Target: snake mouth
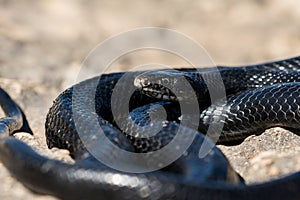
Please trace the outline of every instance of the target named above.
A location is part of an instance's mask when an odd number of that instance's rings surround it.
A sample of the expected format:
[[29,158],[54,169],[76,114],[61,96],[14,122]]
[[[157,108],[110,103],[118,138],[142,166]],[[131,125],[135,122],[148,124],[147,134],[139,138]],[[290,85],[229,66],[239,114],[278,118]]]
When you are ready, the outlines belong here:
[[144,77],[143,78],[139,77],[137,77],[136,79],[135,77],[134,83],[135,87],[136,87],[144,94],[152,98],[168,101],[176,101],[180,100],[180,96],[179,98],[168,88],[164,86],[160,83],[152,83],[151,81]]
[[179,99],[171,92],[171,90],[163,86],[156,84],[152,84],[152,87],[144,87],[141,89],[142,93],[146,94],[146,95],[151,97],[154,98],[163,100],[176,101]]

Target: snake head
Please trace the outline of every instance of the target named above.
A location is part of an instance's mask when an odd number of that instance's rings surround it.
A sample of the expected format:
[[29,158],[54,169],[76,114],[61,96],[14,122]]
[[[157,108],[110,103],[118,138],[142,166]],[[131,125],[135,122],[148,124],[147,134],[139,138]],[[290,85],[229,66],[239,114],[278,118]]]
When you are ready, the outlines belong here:
[[144,94],[153,98],[159,99],[161,100],[178,101],[178,97],[175,95],[173,91],[177,84],[177,79],[175,78],[173,70],[164,70],[162,71],[149,71],[139,75],[135,78],[134,83],[135,87],[139,88]]
[[183,73],[179,71],[175,70],[160,70],[156,71],[148,71],[141,74],[136,77],[134,81],[134,85],[142,91],[142,93],[150,97],[155,98],[160,100],[175,101],[179,101],[183,100],[186,95],[184,94],[186,90],[187,89],[183,86],[189,85],[189,83],[185,78]]
[[[207,107],[207,105],[210,101],[210,96],[208,88],[203,76],[205,76],[205,72],[200,73],[192,69],[178,69],[176,70],[162,70],[148,71],[141,74],[135,77],[134,82],[134,86],[141,90],[142,93],[152,98],[159,100],[169,101],[176,102],[183,102],[195,105],[197,100],[200,106]],[[208,73],[208,77],[210,76]]]

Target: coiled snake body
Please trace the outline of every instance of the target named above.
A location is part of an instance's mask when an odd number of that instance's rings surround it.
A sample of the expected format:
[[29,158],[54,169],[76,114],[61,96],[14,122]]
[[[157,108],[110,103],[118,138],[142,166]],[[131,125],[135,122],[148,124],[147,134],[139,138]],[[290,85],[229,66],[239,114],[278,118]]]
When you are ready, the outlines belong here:
[[[48,147],[68,148],[76,162],[72,164],[67,164],[41,156],[21,141],[9,136],[18,131],[25,131],[31,133],[24,114],[21,110],[1,88],[0,93],[0,104],[8,117],[0,119],[0,159],[13,175],[27,187],[35,192],[53,195],[63,199],[266,199],[299,199],[300,177],[300,171],[284,178],[261,184],[253,185],[245,185],[242,178],[234,171],[223,154],[216,148],[210,140],[205,138],[200,132],[205,134],[208,130],[210,125],[223,123],[223,128],[219,138],[209,136],[214,140],[219,139],[218,143],[232,144],[243,140],[252,133],[258,134],[267,128],[274,126],[281,126],[294,129],[300,129],[300,79],[299,75],[300,65],[300,56],[286,60],[244,67],[231,68],[227,67],[220,67],[216,70],[203,70],[199,72],[194,69],[187,69],[139,72],[105,74],[82,82],[68,89],[58,96],[48,113],[46,121],[46,133]],[[161,169],[146,173],[133,173],[112,169],[96,159],[88,150],[93,147],[93,141],[102,138],[97,135],[100,129],[113,144],[126,151],[140,153],[155,152],[164,147],[169,145],[181,127],[186,135],[194,138],[191,144],[181,156],[169,165]],[[171,90],[160,83],[164,81],[176,86],[178,77],[184,77],[192,87],[195,92],[200,111],[200,116],[189,115],[181,113],[179,102],[184,102],[189,106],[191,98],[189,92],[181,91],[181,87],[175,87]],[[114,88],[126,73],[126,79],[122,82],[128,84],[119,84],[120,90],[119,97],[127,96],[128,86],[133,84],[136,88],[128,100],[129,113],[120,111],[124,100],[117,97],[113,102]],[[227,101],[221,99],[211,102],[210,97],[209,83],[217,92],[219,84],[214,81],[214,77],[220,75],[223,80]],[[165,109],[167,121],[151,122],[151,113],[157,111],[162,105]],[[160,127],[159,134],[149,137],[140,137],[147,125],[154,129]],[[213,149],[203,158],[199,158],[198,153],[204,140]],[[187,119],[198,117],[197,123],[190,126],[180,126],[182,115],[186,115]],[[109,162],[119,159],[116,151],[107,152]],[[127,118],[132,119],[140,128],[127,125]],[[160,158],[156,160],[149,160],[149,163],[160,165]],[[146,167],[148,163],[140,163],[139,168]],[[106,150],[106,145],[97,147]],[[117,123],[121,118],[125,124]],[[92,144],[84,142],[82,136]],[[113,113],[114,108],[121,112]],[[198,130],[192,130],[195,125]],[[78,131],[82,132],[79,138]]]

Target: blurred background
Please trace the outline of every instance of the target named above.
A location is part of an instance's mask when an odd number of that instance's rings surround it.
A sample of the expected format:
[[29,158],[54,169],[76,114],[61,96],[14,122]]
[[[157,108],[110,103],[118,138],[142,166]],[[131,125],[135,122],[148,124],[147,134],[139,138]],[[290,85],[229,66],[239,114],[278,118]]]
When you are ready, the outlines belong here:
[[[239,65],[284,58],[292,56],[299,55],[300,45],[300,2],[293,0],[263,0],[243,1],[229,0],[225,1],[217,0],[184,1],[180,0],[167,1],[161,0],[144,1],[134,0],[129,2],[117,1],[89,1],[79,0],[73,1],[45,0],[37,1],[29,0],[23,1],[9,0],[0,0],[0,77],[30,80],[46,83],[51,86],[59,87],[71,74],[75,76],[83,60],[96,45],[108,38],[115,35],[135,28],[153,26],[173,29],[187,35],[203,45],[216,63],[226,65]],[[126,66],[133,66],[136,59],[122,59],[118,63],[122,70],[126,70]],[[177,64],[170,60],[164,60],[165,64]]]
[[[38,141],[35,146],[41,145],[44,149],[44,119],[52,100],[65,88],[73,83],[84,59],[94,47],[113,35],[136,28],[153,26],[174,29],[194,39],[206,49],[216,64],[223,65],[244,65],[286,58],[300,55],[300,1],[290,0],[255,0],[249,1],[225,0],[201,0],[197,1],[187,0],[161,0],[143,1],[137,0],[125,1],[67,0],[63,1],[55,0],[28,0],[24,1],[10,0],[0,0],[0,85],[9,91],[25,110],[36,134],[34,140]],[[33,195],[13,180],[3,167],[0,170],[0,193],[1,199],[24,199],[41,198]],[[147,60],[147,55],[123,57],[114,63],[116,70],[124,70]],[[172,57],[164,58],[163,54],[155,54],[153,62],[162,62],[171,65],[181,65],[177,58]]]

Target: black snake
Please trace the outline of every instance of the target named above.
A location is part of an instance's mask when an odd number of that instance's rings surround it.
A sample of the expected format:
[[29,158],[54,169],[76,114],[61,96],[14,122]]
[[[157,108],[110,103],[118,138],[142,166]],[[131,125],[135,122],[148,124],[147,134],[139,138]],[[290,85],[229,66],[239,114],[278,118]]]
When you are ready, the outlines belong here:
[[[242,178],[234,171],[223,154],[209,140],[192,128],[197,126],[199,132],[206,133],[210,125],[223,123],[223,128],[219,138],[213,134],[209,136],[214,140],[219,139],[218,143],[232,144],[240,142],[250,134],[258,134],[267,128],[274,126],[281,126],[299,130],[300,112],[300,79],[298,75],[300,67],[300,56],[290,59],[250,66],[232,68],[219,66],[217,70],[203,69],[201,73],[194,69],[188,69],[118,73],[107,74],[84,81],[68,89],[59,95],[50,109],[46,121],[46,133],[48,146],[68,149],[75,160],[76,164],[68,164],[41,156],[24,143],[10,136],[19,131],[31,132],[24,114],[3,89],[0,90],[0,103],[7,117],[0,120],[0,159],[13,176],[33,191],[43,194],[49,194],[64,199],[267,199],[300,199],[300,172],[266,183],[254,185],[245,185]],[[113,169],[101,163],[86,150],[94,146],[94,142],[102,138],[96,132],[102,129],[105,135],[115,146],[126,151],[140,153],[155,152],[171,143],[179,129],[184,131],[185,135],[181,140],[187,140],[187,136],[193,137],[192,143],[178,159],[162,169],[146,173],[130,173]],[[194,108],[191,103],[190,91],[183,91],[177,80],[181,76],[192,86],[199,106],[200,116],[193,115]],[[217,76],[221,76],[226,91],[227,101],[220,99],[216,101],[210,100],[211,92],[219,92],[219,83],[213,80]],[[121,97],[129,94],[128,84],[136,87],[128,99],[118,98],[112,101],[113,91],[117,84],[126,74],[125,84],[118,85]],[[161,106],[165,109],[167,121],[153,122],[151,114],[160,111]],[[199,159],[198,152],[204,140],[213,149],[203,158]],[[153,129],[160,127],[158,134],[150,137],[138,137],[146,130],[143,126],[149,126]],[[140,163],[139,170],[149,164],[159,164],[165,157]],[[182,117],[188,121],[198,117],[197,123],[190,126],[179,126],[183,121]],[[111,162],[120,159],[118,152],[110,151],[107,159]],[[129,118],[140,126],[127,126]],[[171,90],[163,85],[167,84],[178,85]],[[189,113],[181,113],[182,106],[186,106]],[[124,105],[128,107],[130,113],[121,111]],[[84,138],[78,136],[79,131],[83,133]],[[118,114],[112,113],[114,109],[119,110]],[[106,150],[106,145],[97,148]],[[83,143],[82,138],[91,143]],[[127,99],[129,104],[124,103]]]

